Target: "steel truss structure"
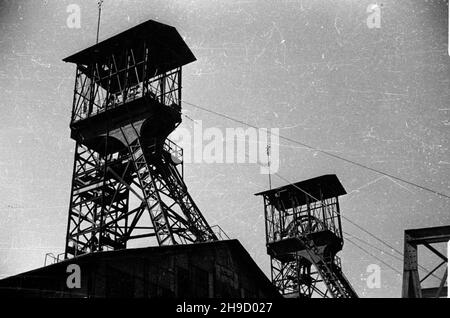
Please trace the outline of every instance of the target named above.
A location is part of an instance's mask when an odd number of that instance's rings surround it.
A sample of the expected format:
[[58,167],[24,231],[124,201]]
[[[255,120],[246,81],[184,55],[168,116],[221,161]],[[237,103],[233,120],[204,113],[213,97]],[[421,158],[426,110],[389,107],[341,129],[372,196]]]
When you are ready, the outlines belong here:
[[[446,284],[448,273],[448,257],[439,252],[434,244],[444,243],[448,244],[450,240],[450,226],[442,226],[438,227],[405,230],[404,237],[404,260],[403,279],[402,298],[432,298],[447,297],[448,292]],[[418,247],[423,246],[440,259],[440,262],[422,278],[419,277],[419,268]],[[442,278],[438,277],[440,282],[438,286],[424,288],[422,285],[430,280],[431,276],[436,276],[437,271],[443,267],[445,265],[445,270]]]
[[267,250],[271,260],[271,274],[273,283],[285,297],[296,297],[303,298],[322,297],[345,298],[358,297],[342,271],[340,259],[336,255],[343,247],[342,232],[338,196],[346,193],[336,176],[327,175],[256,194],[262,195],[264,200]]
[[[183,150],[166,137],[181,123],[181,82],[182,66],[196,59],[174,28],[152,21],[148,21],[70,57],[64,60],[77,64],[71,123],[71,136],[76,141],[74,165],[65,254],[65,259],[96,251],[124,249],[130,240],[146,238],[153,244],[164,245],[193,243],[217,240],[217,236],[208,224],[190,195],[183,180]],[[146,214],[150,217],[145,220],[142,216]]]

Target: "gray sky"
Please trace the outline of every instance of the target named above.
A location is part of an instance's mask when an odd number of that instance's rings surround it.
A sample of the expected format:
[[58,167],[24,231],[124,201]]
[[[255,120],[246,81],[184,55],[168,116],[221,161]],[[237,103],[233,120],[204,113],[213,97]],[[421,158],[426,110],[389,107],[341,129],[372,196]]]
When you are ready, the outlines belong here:
[[[450,195],[449,170],[449,57],[447,51],[447,1],[398,0],[377,2],[381,10],[381,28],[370,28],[366,24],[368,5],[377,3],[373,0],[309,1],[104,1],[100,40],[152,18],[176,27],[198,59],[184,69],[183,99],[265,128],[279,128],[281,134]],[[95,43],[97,6],[95,0],[46,1],[42,0],[0,2],[0,278],[42,266],[46,252],[63,252],[67,221],[74,143],[69,136],[69,124],[75,71],[74,66],[61,61],[64,57]],[[404,229],[449,224],[448,200],[377,174],[281,140],[279,173],[293,182],[328,173],[336,173],[349,194],[341,198],[341,210],[344,215],[402,251]],[[269,274],[269,259],[266,255],[262,199],[252,195],[268,187],[267,176],[260,174],[256,164],[216,164],[192,163],[185,166],[185,179],[191,194],[210,224],[219,224],[232,238],[238,238],[265,272]],[[359,294],[366,297],[399,297],[401,288],[401,275],[346,241],[341,257],[345,273]],[[183,108],[191,118],[202,121],[203,128],[216,127],[222,130],[243,126],[184,104]],[[367,268],[371,263],[381,266],[381,289],[369,289],[366,284]],[[81,29],[67,28],[68,4],[78,4],[81,9]],[[345,220],[342,227],[345,231],[389,252],[386,247]],[[371,247],[360,245],[401,272],[403,263]],[[275,187],[287,183],[274,176],[272,180]],[[192,130],[194,123],[184,118],[183,126]],[[425,263],[430,269],[435,263]]]

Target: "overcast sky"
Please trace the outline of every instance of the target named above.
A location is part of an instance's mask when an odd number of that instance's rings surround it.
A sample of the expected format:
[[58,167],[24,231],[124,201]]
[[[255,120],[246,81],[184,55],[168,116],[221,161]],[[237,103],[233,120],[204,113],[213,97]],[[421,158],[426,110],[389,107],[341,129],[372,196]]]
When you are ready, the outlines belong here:
[[[198,59],[184,69],[183,99],[187,101],[265,128],[280,128],[280,134],[450,195],[449,166],[449,58],[447,50],[447,1],[402,0],[377,2],[373,0],[261,1],[111,1],[105,0],[100,35],[101,40],[149,19],[153,19],[176,27]],[[64,247],[73,162],[74,141],[69,138],[69,125],[75,70],[74,65],[62,62],[63,58],[95,43],[97,9],[96,0],[0,1],[0,278],[42,266],[46,252],[60,253]],[[280,174],[292,182],[330,173],[337,174],[348,193],[341,200],[341,210],[344,215],[402,252],[404,229],[450,224],[449,200],[280,139]],[[269,259],[266,254],[262,199],[252,194],[268,188],[268,180],[256,164],[218,164],[192,163],[185,166],[185,179],[191,194],[210,224],[220,224],[230,237],[239,239],[265,273],[269,274]],[[341,257],[344,271],[361,297],[399,297],[401,293],[401,274],[346,241]],[[344,219],[343,231],[370,243],[372,247],[352,239],[401,273],[403,262],[380,252],[377,248],[390,252],[388,248]],[[214,127],[223,130],[244,126],[184,104],[183,108],[189,117],[202,122],[203,129]],[[381,289],[371,289],[366,284],[367,268],[371,263],[381,266]],[[72,3],[81,8],[81,28],[69,28],[67,7]],[[377,3],[381,13],[381,28],[368,28],[368,6]],[[184,117],[183,127],[193,131],[194,122]],[[279,186],[287,183],[273,175],[272,184]],[[425,260],[428,269],[437,263]]]

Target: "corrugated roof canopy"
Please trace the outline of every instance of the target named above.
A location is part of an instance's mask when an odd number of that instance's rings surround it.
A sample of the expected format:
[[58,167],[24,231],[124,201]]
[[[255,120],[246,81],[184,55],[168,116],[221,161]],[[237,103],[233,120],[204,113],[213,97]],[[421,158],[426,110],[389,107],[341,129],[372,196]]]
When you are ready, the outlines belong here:
[[166,70],[172,69],[196,61],[195,57],[178,32],[174,27],[151,20],[145,22],[101,42],[63,59],[62,61],[79,64],[89,64],[93,62],[103,60],[112,53],[121,53],[126,48],[140,48],[143,42],[147,41],[151,56],[157,55],[159,57],[152,63],[159,63],[155,67],[163,65]]
[[[299,205],[303,205],[306,204],[307,196],[310,203],[318,200],[313,199],[326,199],[346,194],[346,192],[336,175],[325,175],[288,185],[254,194],[267,196],[271,204],[275,198],[275,194],[278,194],[277,201],[281,199],[283,203],[287,207],[291,207],[291,201],[288,193],[293,193],[297,195]],[[305,194],[305,192],[312,196],[312,197]]]

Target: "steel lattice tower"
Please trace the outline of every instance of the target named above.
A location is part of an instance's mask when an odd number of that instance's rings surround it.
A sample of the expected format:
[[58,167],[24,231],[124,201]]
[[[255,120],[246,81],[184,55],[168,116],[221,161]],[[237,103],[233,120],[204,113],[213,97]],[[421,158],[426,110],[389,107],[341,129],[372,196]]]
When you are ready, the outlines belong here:
[[336,255],[343,247],[342,231],[338,196],[346,194],[345,190],[335,175],[326,175],[255,194],[263,196],[265,211],[266,239],[267,251],[271,258],[271,271],[272,281],[284,297],[304,298],[319,297],[349,298],[358,296],[342,272],[340,260]]
[[175,28],[150,20],[71,56],[63,61],[77,64],[71,123],[71,136],[76,142],[74,164],[65,253],[67,258],[95,251],[122,249],[127,247],[127,242],[134,239],[147,238],[155,244],[166,245],[211,241],[217,238],[189,194],[183,180],[183,166],[182,149],[166,138],[181,122],[181,86],[182,66],[195,61],[194,56]]
[[[439,298],[448,297],[448,284],[446,285],[448,278],[448,259],[450,252],[446,256],[439,251],[439,247],[443,242],[450,246],[450,226],[435,227],[405,230],[404,235],[404,258],[403,275],[402,298]],[[418,262],[423,258],[419,256],[420,254],[424,255],[420,247],[426,248],[437,259],[441,261],[431,270],[427,270]],[[419,268],[426,271],[426,275],[420,275]],[[435,282],[437,277],[439,280],[439,285],[431,282],[433,278]]]

